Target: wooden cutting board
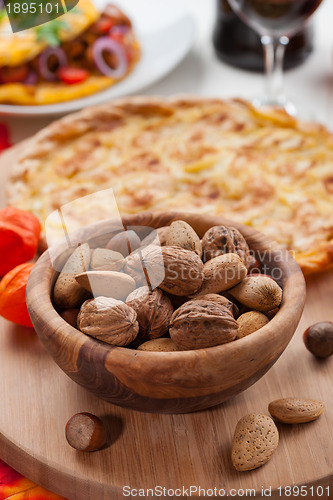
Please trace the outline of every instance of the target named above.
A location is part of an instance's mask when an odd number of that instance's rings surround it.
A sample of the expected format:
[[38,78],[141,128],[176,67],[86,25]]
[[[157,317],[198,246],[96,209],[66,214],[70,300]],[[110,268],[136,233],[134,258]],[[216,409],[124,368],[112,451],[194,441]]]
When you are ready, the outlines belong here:
[[[165,487],[165,494],[175,498],[191,496],[198,499],[200,490],[213,497],[223,496],[223,491],[237,498],[245,495],[245,490],[255,489],[259,498],[262,488],[271,488],[271,498],[289,498],[283,487],[296,485],[303,486],[308,498],[330,498],[333,494],[333,390],[333,358],[321,361],[315,359],[305,348],[302,341],[302,331],[316,321],[333,320],[332,296],[333,276],[332,272],[310,277],[307,281],[308,293],[306,307],[299,327],[292,341],[283,355],[269,372],[251,388],[223,405],[197,413],[182,415],[160,415],[139,413],[114,406],[99,400],[71,381],[57,366],[43,348],[33,330],[15,326],[0,318],[0,457],[24,475],[48,489],[73,500],[114,500],[126,498],[128,491],[144,498],[153,496],[152,491],[142,491],[155,488],[155,498]],[[270,462],[256,471],[241,474],[233,469],[230,457],[232,437],[238,419],[250,412],[266,413],[270,400],[288,396],[309,397],[320,399],[326,403],[326,411],[317,422],[295,426],[279,425],[280,444]],[[100,451],[88,454],[77,452],[69,447],[64,436],[65,424],[72,415],[81,411],[88,411],[100,416],[105,423],[110,436],[108,446]],[[15,149],[0,158],[0,185],[3,186]]]

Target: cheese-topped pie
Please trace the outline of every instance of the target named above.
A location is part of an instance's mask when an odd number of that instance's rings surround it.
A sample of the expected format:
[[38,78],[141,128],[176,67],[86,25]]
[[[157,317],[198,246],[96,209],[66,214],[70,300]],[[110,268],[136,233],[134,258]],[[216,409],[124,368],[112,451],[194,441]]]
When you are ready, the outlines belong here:
[[[333,262],[333,135],[320,125],[301,122],[278,110],[258,110],[242,100],[226,100],[195,98],[156,99],[147,97],[122,99],[101,107],[88,109],[66,117],[50,125],[32,139],[12,171],[8,189],[9,204],[31,211],[44,221],[51,212],[70,201],[107,188],[113,188],[120,213],[135,213],[146,210],[160,211],[175,210],[218,214],[249,225],[270,236],[295,254],[297,260],[305,272],[313,272],[331,267]],[[96,221],[96,205],[92,215]],[[104,209],[102,203],[99,209],[102,215]],[[81,215],[79,209],[76,215],[79,221]]]

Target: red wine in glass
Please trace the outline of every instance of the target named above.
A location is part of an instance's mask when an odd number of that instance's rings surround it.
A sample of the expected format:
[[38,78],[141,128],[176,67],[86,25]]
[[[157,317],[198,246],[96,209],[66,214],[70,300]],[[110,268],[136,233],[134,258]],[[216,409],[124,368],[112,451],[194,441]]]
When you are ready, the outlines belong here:
[[[237,67],[253,71],[264,71],[264,60],[260,37],[256,31],[255,31],[242,21],[239,16],[234,13],[227,0],[216,0],[216,19],[212,39],[216,54],[223,61]],[[312,22],[309,23],[291,37],[285,53],[284,62],[284,69],[288,69],[296,66],[304,62],[313,50],[314,32],[314,27]]]
[[291,102],[287,100],[283,92],[282,84],[283,78],[283,60],[286,46],[289,42],[289,38],[301,28],[320,5],[323,0],[228,0],[231,7],[240,18],[260,35],[262,44],[264,51],[266,82],[266,94],[258,98],[253,102],[257,105],[262,106],[270,105],[283,107],[291,114],[297,114],[296,108]]
[[299,29],[299,26],[304,24],[308,17],[310,17],[322,2],[322,0],[237,0],[233,3],[237,3],[239,11],[238,14],[249,23],[253,24],[256,30],[262,34],[275,34],[276,36],[285,35],[289,36]]

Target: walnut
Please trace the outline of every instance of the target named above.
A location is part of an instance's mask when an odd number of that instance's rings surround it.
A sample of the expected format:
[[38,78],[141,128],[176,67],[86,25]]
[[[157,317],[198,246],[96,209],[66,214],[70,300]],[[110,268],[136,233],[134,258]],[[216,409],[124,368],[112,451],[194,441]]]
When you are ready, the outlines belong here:
[[178,247],[172,246],[166,246],[161,249],[164,262],[164,267],[165,275],[162,283],[158,286],[163,290],[174,295],[183,296],[190,295],[197,292],[201,287],[203,282],[204,276],[203,270],[204,266],[200,258],[195,252]]
[[173,308],[170,299],[164,295],[161,290],[157,289],[150,291],[148,287],[140,287],[129,294],[126,300],[126,304],[132,308],[137,314],[137,318],[139,325],[139,333],[138,337],[143,340],[149,340],[163,336],[168,330],[171,317],[173,312]]
[[111,238],[106,247],[108,249],[119,253],[125,257],[135,250],[140,247],[141,241],[138,235],[132,230],[124,231],[120,232]]
[[78,329],[90,336],[110,344],[120,346],[126,346],[132,342],[137,336],[139,329],[136,312],[126,304],[118,300],[112,298],[100,296],[94,299],[87,300],[82,304],[77,321]]
[[199,256],[194,252],[177,247],[160,247],[151,245],[134,252],[126,258],[125,268],[125,272],[135,279],[137,286],[148,286],[153,289],[157,287],[173,295],[184,296],[196,293],[201,287],[203,280],[203,264]]
[[208,293],[210,294],[200,295],[196,296],[193,300],[203,300],[207,301],[216,302],[223,306],[227,308],[231,315],[235,318],[237,318],[239,312],[237,305],[227,298],[218,294],[212,293]]
[[164,277],[164,272],[163,259],[160,247],[152,244],[141,248],[134,252],[125,259],[124,272],[134,279],[137,287],[148,286],[155,288],[160,284]]
[[209,229],[202,238],[203,261],[206,262],[213,258],[226,253],[237,253],[248,270],[251,262],[250,252],[248,245],[245,239],[242,235],[236,228],[223,226],[215,226]]
[[231,314],[229,308],[215,301],[194,299],[186,303],[173,313],[171,320],[169,332],[172,340],[180,350],[198,349],[211,347],[226,343],[235,340],[238,329],[238,324]]

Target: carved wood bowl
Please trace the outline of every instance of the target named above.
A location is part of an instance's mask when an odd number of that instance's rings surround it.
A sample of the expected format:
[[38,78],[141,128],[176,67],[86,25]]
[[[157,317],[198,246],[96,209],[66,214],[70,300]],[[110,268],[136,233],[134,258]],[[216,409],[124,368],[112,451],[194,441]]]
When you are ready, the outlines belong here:
[[[205,349],[175,352],[155,352],[139,351],[124,347],[115,347],[89,337],[67,324],[53,307],[50,295],[58,273],[51,266],[49,251],[44,252],[35,265],[28,282],[27,291],[28,310],[37,333],[47,350],[62,370],[73,380],[105,401],[139,411],[165,413],[184,413],[204,409],[219,404],[246,389],[262,377],[277,360],[292,338],[301,316],[305,300],[305,285],[301,270],[288,252],[262,234],[248,227],[217,216],[176,213],[165,213],[159,214],[143,213],[124,217],[123,221],[126,226],[148,226],[156,228],[170,224],[174,220],[185,220],[196,230],[200,237],[212,226],[223,224],[237,227],[245,237],[251,250],[259,252],[267,273],[274,272],[279,275],[277,281],[283,289],[283,300],[280,310],[268,324],[253,334],[230,343]],[[76,244],[89,240],[101,234],[99,244],[107,242],[110,237],[107,233],[108,221],[103,222],[81,229],[75,238]]]

